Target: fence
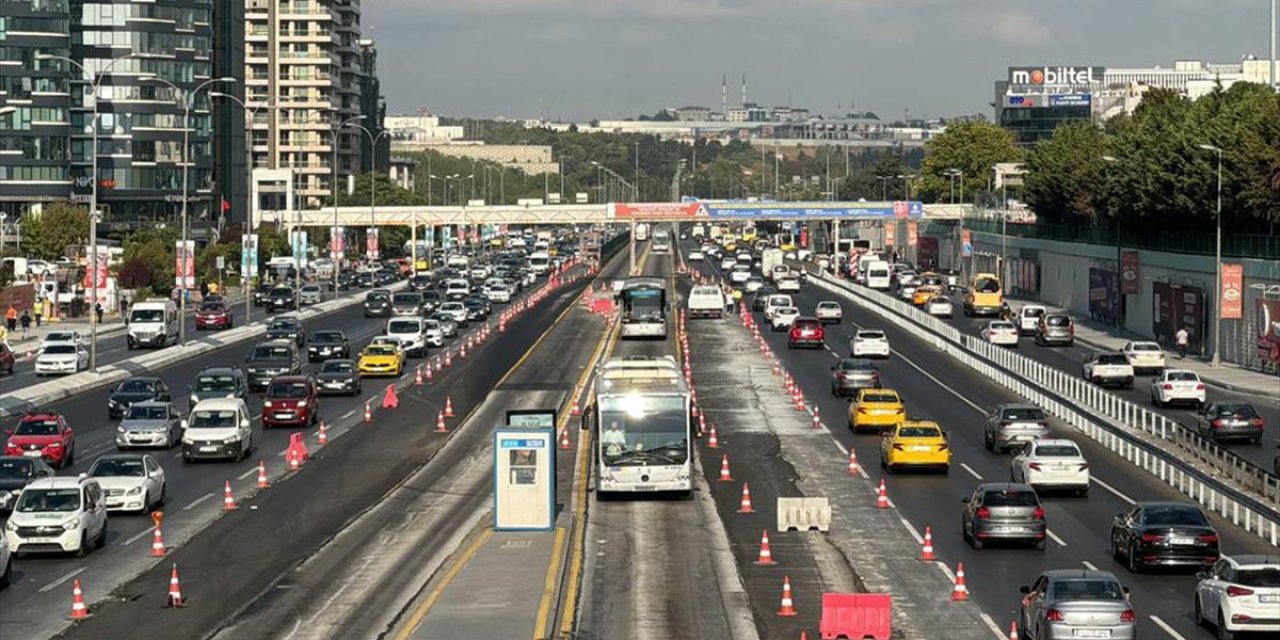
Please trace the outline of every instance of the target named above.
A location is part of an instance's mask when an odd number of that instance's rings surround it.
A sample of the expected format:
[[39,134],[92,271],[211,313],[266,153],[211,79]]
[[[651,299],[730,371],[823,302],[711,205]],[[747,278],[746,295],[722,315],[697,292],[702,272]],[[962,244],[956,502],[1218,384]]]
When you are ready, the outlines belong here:
[[[1105,245],[1116,245],[1116,229],[1111,227],[1059,225],[1040,223],[1009,222],[1005,224],[997,218],[983,217],[970,217],[963,220],[964,227],[977,232],[1047,240]],[[1188,233],[1184,230],[1161,228],[1148,224],[1140,228],[1121,230],[1121,244],[1126,248],[1203,255],[1215,255],[1216,234],[1209,229],[1201,233]],[[1230,232],[1222,236],[1222,256],[1232,258],[1280,259],[1280,234],[1250,234]]]
[[[1133,403],[1070,374],[964,333],[912,306],[883,294],[823,276],[814,276],[813,281],[823,288],[848,295],[855,303],[891,321],[988,378],[1035,403],[1079,431],[1230,521],[1275,545],[1280,545],[1280,514],[1273,505],[1280,503],[1280,478],[1201,437],[1178,422]],[[1212,468],[1212,472],[1202,471],[1183,459],[1183,453]]]

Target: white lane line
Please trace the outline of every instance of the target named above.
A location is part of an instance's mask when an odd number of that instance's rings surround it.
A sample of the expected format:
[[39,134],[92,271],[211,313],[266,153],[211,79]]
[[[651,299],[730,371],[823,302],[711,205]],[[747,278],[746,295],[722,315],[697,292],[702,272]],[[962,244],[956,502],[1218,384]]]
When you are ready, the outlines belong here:
[[1066,542],[1051,530],[1046,527],[1046,534],[1056,543],[1062,547],[1069,546]]
[[355,409],[351,409],[346,412],[340,416],[340,420],[344,420],[350,417],[355,414]]
[[156,528],[154,526],[150,526],[139,533],[129,538],[122,543],[122,546],[127,546],[148,535]]
[[998,640],[1008,640],[1008,635],[1000,629],[993,619],[985,612],[980,612],[980,617],[992,632]]
[[251,419],[256,420],[260,419],[262,415],[261,413],[254,414],[256,415],[251,416]]
[[960,465],[962,468],[976,479],[980,481],[984,479],[982,475],[975,471],[975,470],[965,463],[961,462]]
[[950,582],[954,583],[956,579],[955,575],[951,568],[945,562],[937,561],[933,564],[941,570]]
[[239,480],[243,480],[256,473],[257,471],[257,467],[251,467],[243,473],[236,477]]
[[1186,640],[1185,637],[1177,632],[1157,616],[1151,614],[1149,618],[1172,638],[1175,640]]
[[892,352],[901,360],[913,368],[956,397],[979,413],[985,415],[987,414],[987,410],[970,400],[964,395],[955,390],[903,355],[899,351],[895,350]]
[[1091,475],[1091,481],[1097,484],[1115,495],[1124,501],[1131,505],[1136,505],[1136,501],[1126,495],[1111,485]]
[[906,528],[918,544],[923,544],[924,538],[908,520],[900,516],[900,521]]
[[51,582],[38,590],[39,593],[46,593],[50,591],[74,577],[87,569],[87,566],[83,566],[73,570]]
[[198,498],[192,502],[182,508],[183,511],[188,511],[194,508],[205,501],[214,497],[215,494],[213,492],[209,492]]
[[1095,565],[1088,561],[1082,561],[1082,565],[1087,569],[1092,571],[1096,571],[1099,569]]

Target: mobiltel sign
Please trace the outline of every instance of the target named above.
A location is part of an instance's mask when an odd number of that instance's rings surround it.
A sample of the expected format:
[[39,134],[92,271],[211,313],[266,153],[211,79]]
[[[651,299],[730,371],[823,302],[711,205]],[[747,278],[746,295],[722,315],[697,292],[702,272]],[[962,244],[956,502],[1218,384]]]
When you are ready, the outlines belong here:
[[1086,67],[1064,66],[1046,67],[1008,67],[1008,80],[1010,85],[1056,86],[1076,86],[1102,84],[1105,67]]

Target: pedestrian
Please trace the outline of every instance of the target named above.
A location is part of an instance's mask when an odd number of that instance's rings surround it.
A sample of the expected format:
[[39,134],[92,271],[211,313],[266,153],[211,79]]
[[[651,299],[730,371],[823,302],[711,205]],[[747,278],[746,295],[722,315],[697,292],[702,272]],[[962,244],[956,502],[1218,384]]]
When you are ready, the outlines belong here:
[[96,302],[94,308],[96,315],[97,319],[97,323],[100,324],[103,322],[104,308],[100,302]]
[[13,333],[16,329],[17,325],[18,313],[14,305],[10,302],[5,314],[6,325],[9,333]]
[[41,327],[44,313],[44,306],[46,302],[44,298],[42,298],[36,302],[33,312],[34,316],[35,324],[37,328]]
[[1175,340],[1179,353],[1179,359],[1185,359],[1186,354],[1189,342],[1189,334],[1185,327],[1182,327],[1176,333]]
[[210,291],[210,286],[208,282],[202,281],[200,290],[202,299],[208,296]]
[[26,339],[28,336],[32,319],[29,309],[24,309],[21,314],[20,321],[23,339]]

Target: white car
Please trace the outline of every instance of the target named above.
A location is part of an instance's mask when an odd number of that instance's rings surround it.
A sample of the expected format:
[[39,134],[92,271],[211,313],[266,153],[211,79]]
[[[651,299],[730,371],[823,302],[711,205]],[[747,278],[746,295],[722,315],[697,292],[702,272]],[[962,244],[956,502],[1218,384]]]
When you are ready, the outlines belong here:
[[1039,492],[1049,489],[1074,491],[1076,495],[1083,497],[1088,495],[1090,479],[1089,466],[1076,443],[1068,439],[1040,438],[1026,443],[1011,461],[1010,482],[1029,484]]
[[1188,403],[1198,407],[1205,403],[1205,386],[1197,374],[1191,370],[1163,370],[1151,383],[1151,397],[1154,405],[1161,407],[1177,403]]
[[907,284],[899,287],[898,293],[898,297],[903,300],[910,302],[914,299],[914,295],[917,287],[915,285]]
[[485,286],[484,293],[486,298],[492,303],[506,303],[510,302],[512,293],[510,289],[504,284],[493,284]]
[[760,289],[764,284],[762,279],[758,276],[754,276],[749,277],[744,285],[744,291],[747,293],[754,293]]
[[1132,341],[1125,344],[1121,351],[1129,361],[1137,375],[1149,372],[1154,373],[1163,370],[1167,365],[1166,355],[1158,343],[1146,341]]
[[53,343],[44,348],[35,358],[34,368],[36,376],[53,375],[63,375],[75,373],[88,368],[89,360],[89,353],[84,347],[74,343]]
[[85,477],[64,477],[41,478],[27,485],[18,496],[12,513],[5,524],[9,550],[14,553],[71,552],[84,556],[94,549],[104,547],[107,536],[107,510],[102,489],[97,480]]
[[105,495],[105,504],[108,511],[122,511],[146,513],[163,504],[166,494],[165,472],[155,457],[149,454],[131,454],[123,453],[102,456],[96,460],[86,476],[97,480]]
[[842,308],[838,302],[834,301],[820,301],[815,308],[814,316],[822,323],[838,323],[842,321],[843,315]]
[[704,261],[704,254],[700,251],[696,250],[689,253],[687,259],[690,261]]
[[1017,323],[1020,333],[1024,335],[1034,335],[1037,330],[1040,318],[1049,312],[1045,306],[1036,304],[1026,304],[1019,307],[1014,316],[1014,321]]
[[722,258],[719,266],[721,270],[727,271],[732,269],[737,263],[735,259],[731,256],[727,256]]
[[452,301],[454,302],[446,302],[440,305],[437,312],[451,317],[461,326],[465,325],[467,320],[467,307],[461,302]]
[[1194,605],[1195,619],[1198,624],[1210,626],[1218,630],[1217,638],[1232,637],[1231,634],[1255,632],[1273,637],[1280,631],[1280,555],[1249,554],[1234,556],[1222,555],[1209,571],[1199,574],[1200,580],[1196,587]]
[[790,328],[794,320],[800,316],[799,308],[792,306],[776,308],[771,319],[771,327],[773,331],[783,331]]
[[934,296],[927,301],[925,305],[925,311],[931,316],[947,318],[951,318],[954,311],[954,306],[950,299],[944,296]]
[[789,275],[776,278],[777,288],[780,292],[787,292],[798,293],[801,287],[799,279],[794,276]]
[[770,296],[766,299],[764,311],[764,317],[770,321],[773,317],[778,309],[788,307],[793,307],[794,303],[790,295],[782,294],[775,294]]
[[39,345],[38,350],[42,351],[48,346],[54,344],[73,344],[83,346],[87,343],[78,331],[52,331],[44,336]]
[[1117,352],[1101,352],[1087,354],[1082,365],[1082,378],[1100,386],[1112,385],[1132,389],[1135,371],[1124,354]]
[[890,357],[891,349],[887,336],[882,330],[864,330],[857,331],[850,340],[849,347],[851,356],[855,358],[862,357],[877,357],[886,358]]
[[984,340],[991,344],[1001,346],[1008,346],[1016,348],[1019,342],[1019,332],[1016,326],[1012,322],[1000,320],[988,322],[986,326],[982,329],[981,334]]
[[733,284],[740,285],[744,284],[751,276],[751,268],[747,265],[740,265],[736,264],[730,274],[730,280]]
[[402,348],[408,357],[425,357],[427,352],[426,320],[418,317],[401,317],[389,320],[385,329],[385,335],[391,336],[400,340]]
[[440,322],[433,319],[424,319],[426,340],[428,345],[434,347],[439,347],[443,346],[444,338],[444,330]]

